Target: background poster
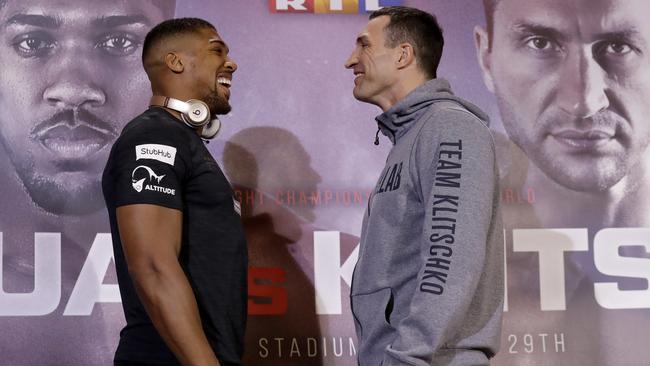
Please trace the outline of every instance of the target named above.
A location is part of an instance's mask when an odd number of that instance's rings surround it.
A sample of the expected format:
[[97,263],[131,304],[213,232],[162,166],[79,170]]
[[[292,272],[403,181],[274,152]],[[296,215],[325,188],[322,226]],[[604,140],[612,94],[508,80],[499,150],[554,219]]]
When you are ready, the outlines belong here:
[[[231,101],[233,112],[223,118],[223,131],[208,147],[230,180],[244,208],[243,218],[250,246],[249,315],[246,365],[355,365],[356,343],[348,297],[363,212],[391,145],[385,137],[374,147],[376,107],[361,104],[352,97],[353,73],[342,67],[368,17],[364,10],[375,1],[342,0],[342,11],[331,11],[337,1],[289,1],[320,12],[283,12],[281,0],[126,0],[111,2],[95,0],[0,0],[0,107],[3,112],[0,123],[0,198],[0,283],[0,349],[3,365],[109,365],[124,321],[115,277],[108,223],[98,181],[111,144],[125,123],[146,108],[151,93],[140,64],[141,42],[150,27],[168,17],[199,16],[215,24],[240,69],[234,74]],[[494,365],[639,365],[648,363],[650,247],[647,145],[649,140],[645,96],[650,80],[648,6],[644,0],[499,0],[492,29],[475,35],[475,26],[486,27],[483,2],[475,0],[384,0],[379,5],[403,4],[437,14],[447,41],[439,75],[449,80],[456,93],[483,108],[491,117],[499,154],[506,229],[507,287],[502,346]],[[486,48],[487,37],[494,37],[494,47]]]

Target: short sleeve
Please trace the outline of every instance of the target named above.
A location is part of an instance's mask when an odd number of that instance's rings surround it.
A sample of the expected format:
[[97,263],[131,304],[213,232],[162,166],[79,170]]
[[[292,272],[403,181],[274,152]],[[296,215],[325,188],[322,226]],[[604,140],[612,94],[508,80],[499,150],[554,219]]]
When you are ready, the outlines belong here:
[[187,156],[187,144],[182,137],[169,131],[169,135],[159,136],[152,134],[135,133],[120,139],[113,156],[114,160],[114,197],[116,207],[133,204],[152,204],[182,210],[183,206],[183,183],[188,172],[187,160],[183,156]]

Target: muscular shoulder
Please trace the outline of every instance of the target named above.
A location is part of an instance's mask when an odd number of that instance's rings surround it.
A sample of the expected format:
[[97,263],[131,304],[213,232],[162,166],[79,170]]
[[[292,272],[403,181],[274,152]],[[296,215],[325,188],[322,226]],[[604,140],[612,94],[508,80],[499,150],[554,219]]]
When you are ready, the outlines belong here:
[[115,145],[116,159],[129,158],[135,154],[136,160],[143,159],[153,159],[170,164],[179,159],[185,161],[188,166],[191,159],[191,152],[194,148],[194,144],[201,141],[196,135],[192,136],[193,131],[181,123],[165,113],[148,110],[131,121],[125,126]]
[[461,135],[468,139],[484,140],[485,139],[492,141],[492,136],[486,121],[482,120],[476,115],[457,103],[449,101],[437,103],[432,107],[436,109],[425,122],[421,130],[421,134],[442,136],[449,135]]
[[194,132],[179,121],[176,120],[165,112],[153,111],[150,109],[135,118],[124,127],[119,139],[124,141],[149,140],[153,139],[182,142],[183,141],[188,142]]

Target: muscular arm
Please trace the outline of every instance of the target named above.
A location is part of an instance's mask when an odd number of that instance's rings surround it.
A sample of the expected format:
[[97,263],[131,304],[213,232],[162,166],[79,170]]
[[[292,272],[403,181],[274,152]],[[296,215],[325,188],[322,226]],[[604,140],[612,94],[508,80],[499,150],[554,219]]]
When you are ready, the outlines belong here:
[[219,366],[219,362],[209,344],[202,328],[196,300],[187,278],[178,261],[181,243],[182,221],[182,211],[149,204],[134,204],[117,207],[117,222],[129,272],[139,297],[155,327],[165,342],[183,365]]

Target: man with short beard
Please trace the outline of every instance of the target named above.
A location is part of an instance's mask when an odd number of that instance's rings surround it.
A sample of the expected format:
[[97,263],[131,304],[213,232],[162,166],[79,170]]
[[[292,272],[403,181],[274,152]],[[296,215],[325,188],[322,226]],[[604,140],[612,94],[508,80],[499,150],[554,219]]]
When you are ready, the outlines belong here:
[[117,272],[127,324],[120,334],[120,342],[115,355],[115,365],[240,365],[243,353],[243,338],[246,316],[247,249],[240,217],[241,212],[228,181],[204,144],[203,139],[214,138],[220,122],[210,116],[228,113],[231,81],[237,66],[228,55],[229,49],[212,24],[196,18],[166,20],[152,29],[144,40],[142,60],[153,90],[150,108],[127,124],[111,150],[102,181],[104,195],[109,214]]

